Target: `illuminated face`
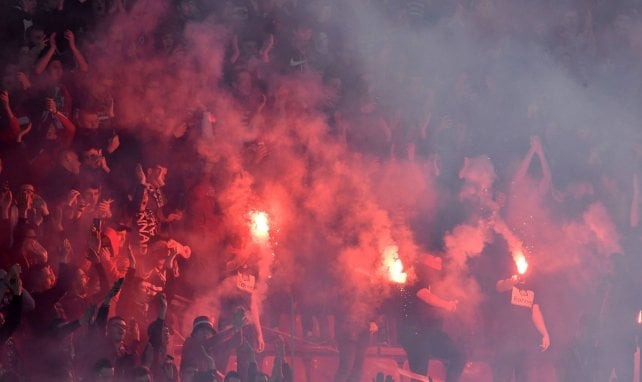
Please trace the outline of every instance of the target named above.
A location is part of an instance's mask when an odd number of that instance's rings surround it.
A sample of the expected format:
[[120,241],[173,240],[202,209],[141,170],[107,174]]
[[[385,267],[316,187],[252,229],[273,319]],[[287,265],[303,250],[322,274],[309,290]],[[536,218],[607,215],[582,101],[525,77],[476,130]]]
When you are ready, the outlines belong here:
[[296,46],[300,47],[304,46],[310,42],[312,35],[312,29],[308,27],[303,26],[296,29],[295,29],[293,38]]
[[37,1],[35,0],[21,0],[21,6],[24,11],[29,14],[32,14],[35,10],[37,5]]
[[45,37],[45,33],[44,30],[40,29],[35,29],[35,28],[30,31],[29,39],[30,43],[37,46],[40,42],[42,42]]
[[63,76],[64,70],[61,61],[57,60],[52,60],[49,65],[47,69],[47,70],[49,77],[52,82],[57,83],[61,81]]
[[166,183],[167,168],[166,168],[162,166],[158,165],[149,170],[149,180],[154,186],[159,187],[163,187]]
[[98,149],[93,148],[83,152],[83,164],[88,167],[93,169],[97,169],[101,167],[102,151]]
[[85,272],[79,269],[76,272],[75,277],[73,281],[73,287],[76,293],[76,294],[81,295],[81,296],[86,294],[87,293],[88,281],[88,277],[85,273]]
[[[41,264],[45,264],[48,259],[48,253],[46,249],[36,240],[34,231],[30,230],[28,234],[30,237],[26,238],[22,243],[21,252],[24,257],[28,260],[31,265]],[[55,282],[55,275],[54,280]]]
[[113,341],[122,341],[124,338],[126,332],[127,326],[126,322],[123,320],[117,319],[110,322],[108,329],[108,334],[109,338]]
[[35,194],[35,190],[33,185],[29,184],[23,184],[20,188],[20,192],[22,197],[26,199],[26,198],[31,197]]
[[76,153],[72,151],[67,151],[64,155],[62,160],[64,165],[71,173],[76,174],[76,175],[80,173],[80,169],[81,165],[80,161]]
[[79,127],[86,129],[90,129],[94,130],[99,128],[100,124],[99,118],[97,113],[88,111],[81,111],[79,115],[78,120]]
[[95,188],[88,188],[83,191],[82,196],[83,200],[90,206],[93,208],[97,205],[99,199],[101,194],[99,189]]
[[166,50],[172,49],[174,46],[175,41],[173,35],[170,33],[165,33],[162,37],[161,41],[162,45],[162,47]]
[[55,274],[50,266],[45,266],[39,270],[36,276],[35,283],[36,284],[34,289],[37,291],[45,291],[50,289],[54,287],[56,280]]

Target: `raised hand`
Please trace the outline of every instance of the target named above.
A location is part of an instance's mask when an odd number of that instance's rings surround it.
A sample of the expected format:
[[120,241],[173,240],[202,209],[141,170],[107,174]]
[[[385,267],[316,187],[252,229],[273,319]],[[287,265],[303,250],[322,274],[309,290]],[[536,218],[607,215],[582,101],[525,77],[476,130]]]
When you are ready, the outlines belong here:
[[70,47],[75,47],[75,37],[74,33],[70,30],[67,30],[64,32],[64,36],[66,40],[68,40]]
[[138,180],[139,184],[143,184],[142,185],[146,184],[146,176],[141,164],[137,164],[135,169],[136,179]]
[[57,48],[56,36],[56,32],[52,32],[48,40],[50,49],[52,50],[56,50]]
[[0,91],[0,104],[1,102],[3,107],[7,107],[10,105],[9,98],[9,94],[7,90],[4,90]]

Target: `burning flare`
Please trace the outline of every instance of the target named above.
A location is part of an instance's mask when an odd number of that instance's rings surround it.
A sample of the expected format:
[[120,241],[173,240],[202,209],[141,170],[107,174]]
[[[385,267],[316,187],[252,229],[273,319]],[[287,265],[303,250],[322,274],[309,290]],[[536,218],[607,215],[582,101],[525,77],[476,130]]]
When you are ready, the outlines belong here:
[[268,241],[270,233],[269,219],[267,213],[263,211],[251,211],[249,215],[251,223],[250,227],[253,239],[256,241],[263,242]]
[[513,255],[513,260],[514,260],[519,274],[522,275],[526,272],[528,268],[528,264],[524,255],[522,251],[520,250],[516,250]]
[[407,273],[404,272],[404,267],[402,262],[398,254],[398,247],[395,245],[389,245],[384,249],[383,256],[383,265],[387,270],[387,275],[389,279],[393,282],[401,284],[405,283],[407,279]]

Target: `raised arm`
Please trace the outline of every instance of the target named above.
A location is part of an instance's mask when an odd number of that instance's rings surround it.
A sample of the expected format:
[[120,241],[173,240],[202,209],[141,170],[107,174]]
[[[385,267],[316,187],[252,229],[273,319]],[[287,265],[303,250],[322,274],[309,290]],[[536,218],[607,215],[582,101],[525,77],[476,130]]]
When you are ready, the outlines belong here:
[[34,69],[34,73],[37,75],[41,75],[46,69],[57,50],[56,38],[56,34],[54,31],[49,37],[49,48],[46,52],[36,63]]
[[458,300],[448,300],[440,297],[432,293],[430,287],[420,289],[417,293],[417,297],[422,301],[429,305],[445,310],[449,312],[454,312],[457,308]]
[[257,339],[258,345],[257,352],[262,352],[265,348],[265,344],[263,336],[261,323],[260,320],[260,314],[258,306],[258,297],[257,292],[253,292],[251,298],[251,314],[254,325],[257,332]]
[[70,30],[65,30],[64,35],[65,39],[67,39],[69,43],[69,47],[71,51],[78,68],[82,72],[88,72],[89,66],[86,60],[78,48],[76,44],[75,37],[74,33]]

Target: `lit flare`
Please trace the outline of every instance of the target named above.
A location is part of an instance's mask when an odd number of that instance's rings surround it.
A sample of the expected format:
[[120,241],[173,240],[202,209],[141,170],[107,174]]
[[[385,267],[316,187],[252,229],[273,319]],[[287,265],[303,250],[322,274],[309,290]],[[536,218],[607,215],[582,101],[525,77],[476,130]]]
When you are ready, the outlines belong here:
[[268,240],[270,235],[270,231],[269,218],[266,212],[262,211],[253,211],[249,213],[250,219],[250,227],[252,235],[255,241],[264,242]]
[[519,274],[522,275],[526,272],[528,268],[528,264],[524,255],[522,251],[520,250],[516,250],[513,255],[514,260]]
[[383,254],[383,266],[387,271],[387,275],[390,281],[395,283],[402,284],[406,283],[407,279],[407,274],[404,270],[403,264],[398,254],[398,247],[395,245],[390,245],[385,248]]

